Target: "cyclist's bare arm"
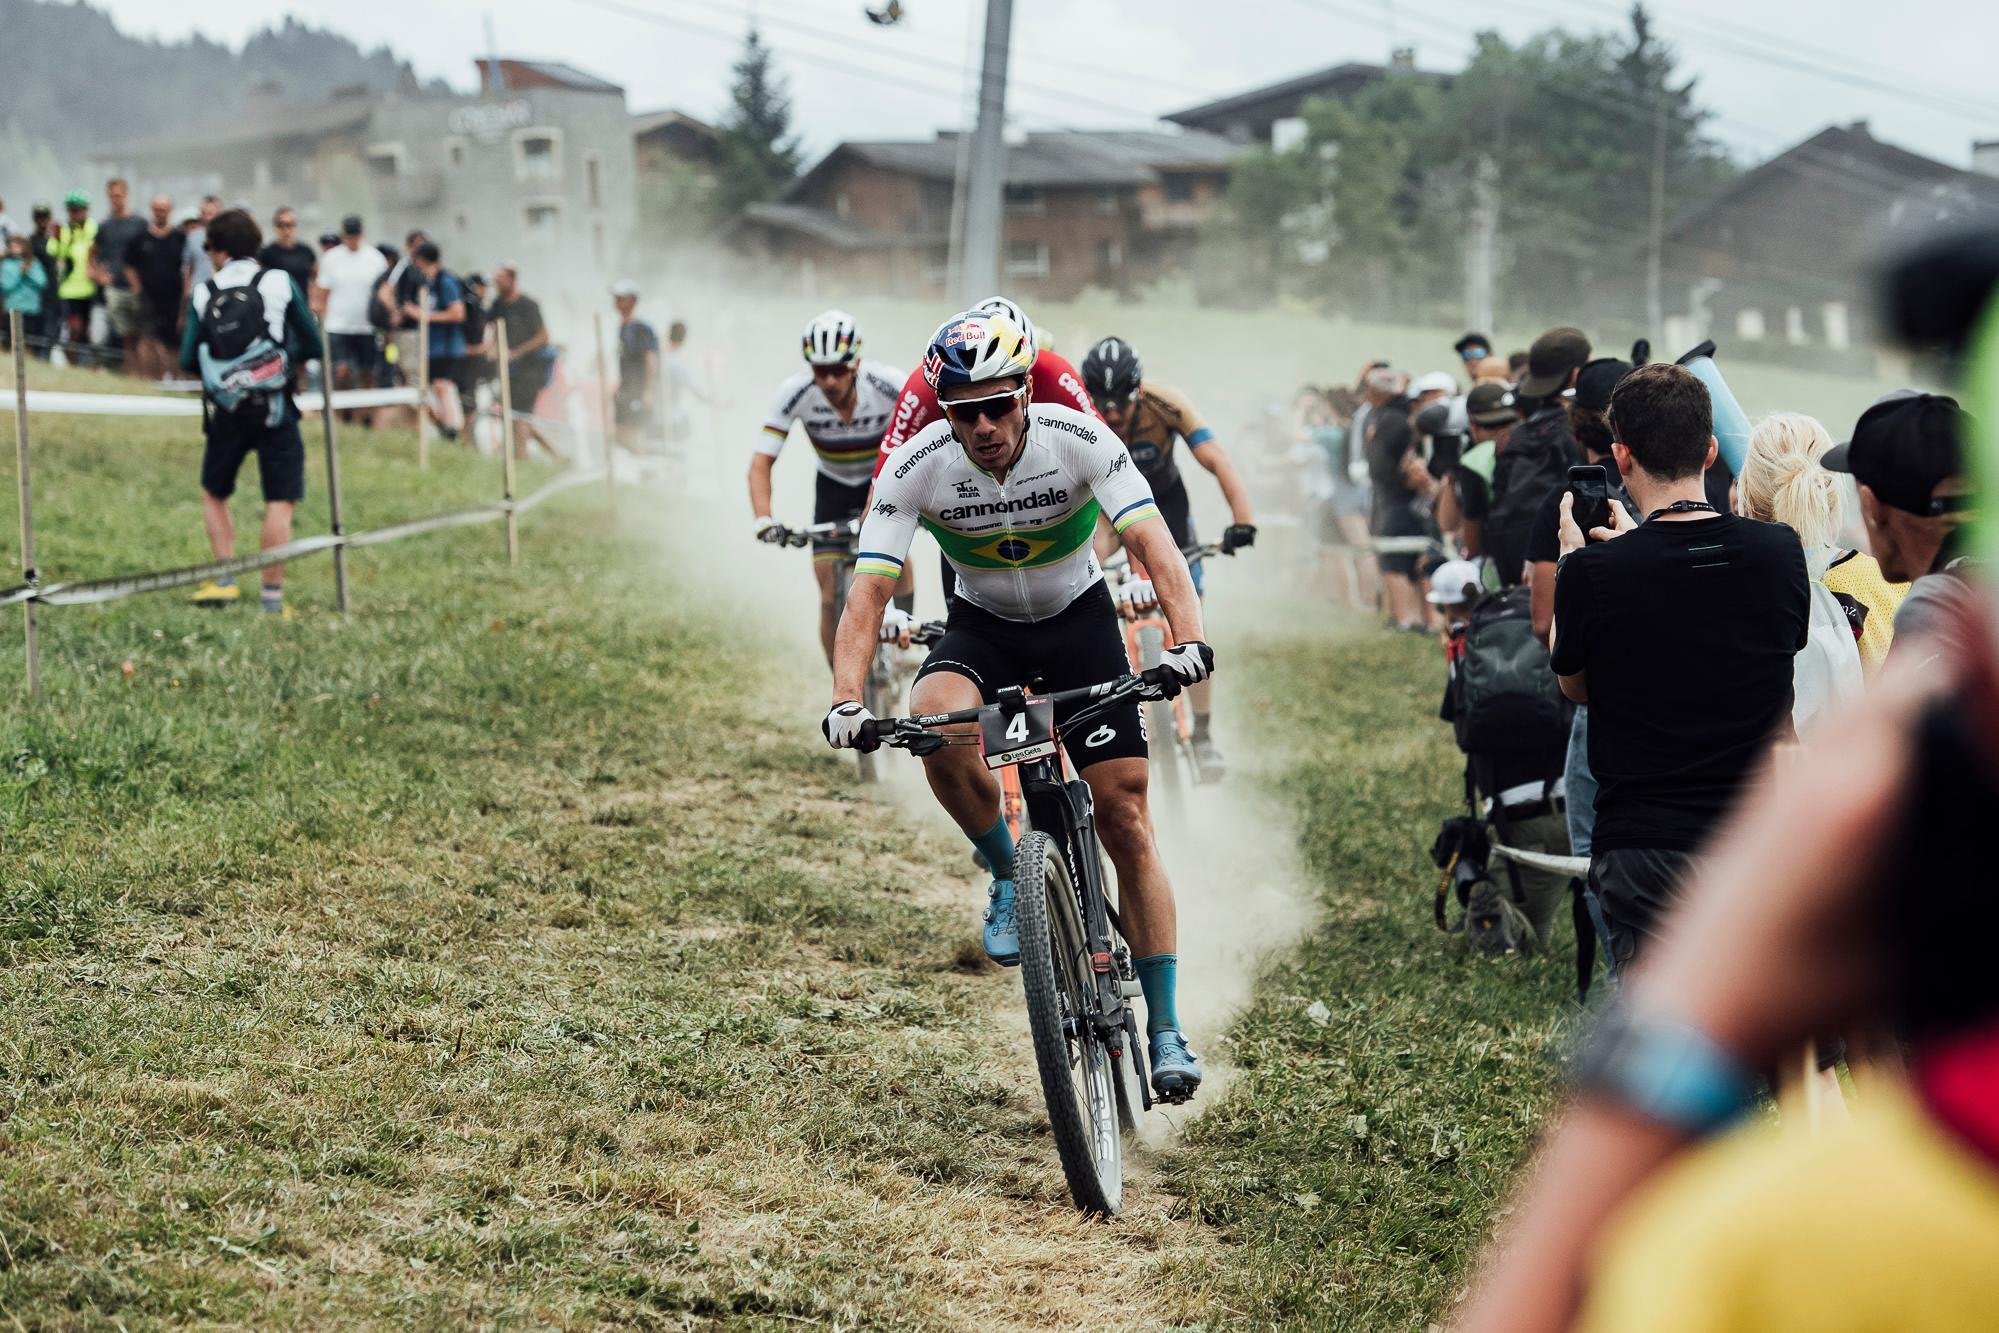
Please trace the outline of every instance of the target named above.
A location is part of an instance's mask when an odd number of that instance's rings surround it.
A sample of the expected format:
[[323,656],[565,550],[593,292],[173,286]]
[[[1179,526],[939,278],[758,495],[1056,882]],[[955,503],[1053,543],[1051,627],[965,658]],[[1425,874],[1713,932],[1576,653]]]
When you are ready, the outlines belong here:
[[1122,540],[1132,562],[1146,571],[1176,642],[1206,641],[1199,599],[1186,563],[1164,519],[1153,516],[1127,527],[1122,534]]
[[896,580],[880,574],[856,572],[848,589],[844,612],[836,630],[834,648],[833,703],[861,699],[869,669],[878,649],[883,615],[894,593]]
[[748,473],[749,494],[754,516],[761,518],[771,515],[772,495],[772,471],[776,460],[775,456],[759,452],[752,455]]
[[1211,438],[1190,450],[1194,458],[1215,477],[1231,510],[1232,522],[1239,525],[1254,525],[1252,504],[1247,487],[1233,461],[1219,442]]

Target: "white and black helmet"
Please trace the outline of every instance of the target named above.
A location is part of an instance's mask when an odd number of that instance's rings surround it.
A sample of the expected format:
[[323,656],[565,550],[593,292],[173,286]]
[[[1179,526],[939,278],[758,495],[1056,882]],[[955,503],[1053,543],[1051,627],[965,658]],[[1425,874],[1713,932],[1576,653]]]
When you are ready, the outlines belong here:
[[1106,337],[1095,344],[1086,355],[1079,369],[1087,392],[1097,402],[1119,402],[1130,398],[1139,388],[1143,377],[1142,364],[1137,351],[1127,342],[1117,337]]
[[1013,300],[995,294],[977,303],[971,308],[975,311],[1003,315],[1023,332],[1030,347],[1029,368],[1040,350],[1039,331],[1021,308]]
[[828,310],[815,317],[806,327],[802,340],[803,358],[813,366],[853,364],[861,358],[862,340],[856,319],[842,310]]

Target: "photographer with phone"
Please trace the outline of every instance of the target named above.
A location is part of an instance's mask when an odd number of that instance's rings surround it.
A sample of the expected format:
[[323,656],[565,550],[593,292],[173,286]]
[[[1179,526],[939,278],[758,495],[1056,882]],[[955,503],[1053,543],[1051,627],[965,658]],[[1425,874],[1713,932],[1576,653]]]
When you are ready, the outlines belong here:
[[1796,535],[1781,526],[1716,512],[1704,496],[1703,475],[1716,450],[1708,390],[1685,368],[1664,364],[1641,367],[1622,379],[1611,395],[1612,453],[1637,513],[1607,499],[1609,522],[1586,531],[1577,524],[1574,493],[1561,498],[1561,553],[1555,588],[1551,660],[1565,696],[1591,706],[1586,750],[1597,784],[1589,892],[1613,977],[1630,964],[1677,895],[1699,849],[1738,798],[1771,739],[1790,733],[1793,659],[1806,642],[1809,604],[1805,559]]

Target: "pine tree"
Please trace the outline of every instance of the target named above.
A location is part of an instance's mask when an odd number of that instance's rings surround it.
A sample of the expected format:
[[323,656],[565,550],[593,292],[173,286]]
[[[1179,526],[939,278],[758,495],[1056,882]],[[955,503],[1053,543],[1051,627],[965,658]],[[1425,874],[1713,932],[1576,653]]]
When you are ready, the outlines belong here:
[[723,124],[716,205],[723,217],[731,216],[748,203],[773,198],[796,174],[801,156],[799,138],[790,132],[791,104],[784,78],[772,68],[772,52],[753,25],[748,32],[742,55],[735,64],[730,110]]

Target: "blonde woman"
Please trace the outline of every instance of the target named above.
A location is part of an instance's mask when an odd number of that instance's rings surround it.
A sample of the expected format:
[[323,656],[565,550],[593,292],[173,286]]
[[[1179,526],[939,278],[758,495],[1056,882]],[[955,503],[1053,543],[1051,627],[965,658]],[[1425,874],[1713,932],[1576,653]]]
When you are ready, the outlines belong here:
[[[1803,736],[1812,718],[1831,704],[1861,691],[1864,678],[1854,617],[1825,583],[1827,572],[1848,554],[1872,564],[1871,557],[1841,551],[1834,543],[1843,526],[1845,495],[1839,476],[1819,466],[1819,460],[1834,444],[1822,424],[1805,414],[1779,413],[1766,418],[1754,428],[1735,489],[1737,512],[1749,518],[1785,524],[1797,534],[1804,551],[1810,584],[1810,617],[1808,641],[1795,659],[1793,722]],[[1864,620],[1892,619],[1892,609],[1865,608]]]

